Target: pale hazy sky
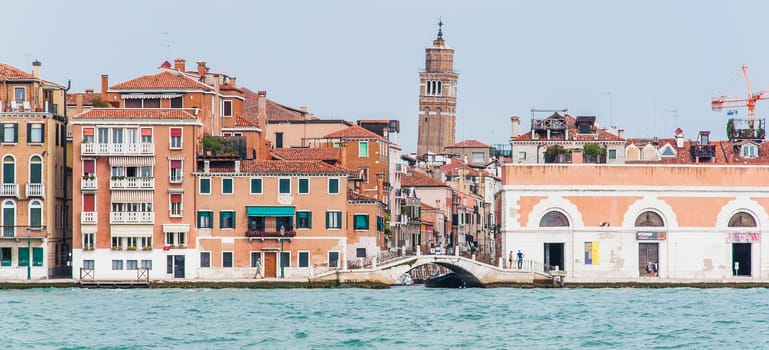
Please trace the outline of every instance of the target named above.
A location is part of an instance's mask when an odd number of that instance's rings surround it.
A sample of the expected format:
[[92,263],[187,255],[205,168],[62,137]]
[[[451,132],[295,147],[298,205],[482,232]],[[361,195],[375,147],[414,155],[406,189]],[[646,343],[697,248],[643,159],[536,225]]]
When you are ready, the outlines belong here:
[[[710,99],[720,94],[744,95],[746,91],[739,66],[746,65],[755,91],[769,88],[769,46],[766,39],[769,2],[761,1],[379,1],[102,1],[10,1],[2,5],[3,23],[9,32],[0,51],[0,61],[30,71],[32,60],[42,60],[42,78],[63,84],[71,78],[73,91],[100,87],[100,74],[110,74],[110,85],[152,72],[164,61],[183,56],[192,70],[195,61],[204,59],[212,71],[237,76],[239,85],[255,90],[268,90],[268,98],[292,107],[305,106],[321,118],[360,119],[385,118],[401,120],[401,143],[406,151],[415,151],[418,101],[418,71],[424,68],[424,50],[436,36],[438,17],[444,21],[444,39],[455,51],[455,69],[459,72],[456,141],[473,138],[489,143],[506,143],[510,136],[510,114],[520,114],[526,131],[531,108],[568,108],[572,115],[596,115],[603,127],[613,123],[633,137],[672,136],[674,128],[681,127],[687,138],[695,138],[698,130],[711,130],[714,139],[723,139],[727,112],[710,111]],[[769,101],[761,101],[757,110],[760,119],[769,111]]]

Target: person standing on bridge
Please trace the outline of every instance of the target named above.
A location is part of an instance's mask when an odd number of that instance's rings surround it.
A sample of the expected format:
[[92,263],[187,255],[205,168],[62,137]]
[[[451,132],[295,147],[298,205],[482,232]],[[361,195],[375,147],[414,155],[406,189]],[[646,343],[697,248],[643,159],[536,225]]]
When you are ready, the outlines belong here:
[[520,269],[522,268],[522,264],[524,255],[521,251],[520,248],[517,253],[517,263],[518,269]]

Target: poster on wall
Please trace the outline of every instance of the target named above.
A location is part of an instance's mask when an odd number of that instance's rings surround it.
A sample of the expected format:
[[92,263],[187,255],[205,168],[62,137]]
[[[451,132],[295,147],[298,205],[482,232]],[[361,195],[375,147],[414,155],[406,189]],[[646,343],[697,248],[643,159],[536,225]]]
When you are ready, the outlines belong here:
[[600,260],[599,257],[599,242],[584,242],[584,255],[585,259],[584,260],[586,265],[598,265]]
[[636,236],[637,240],[666,240],[667,233],[665,232],[640,231],[636,231]]

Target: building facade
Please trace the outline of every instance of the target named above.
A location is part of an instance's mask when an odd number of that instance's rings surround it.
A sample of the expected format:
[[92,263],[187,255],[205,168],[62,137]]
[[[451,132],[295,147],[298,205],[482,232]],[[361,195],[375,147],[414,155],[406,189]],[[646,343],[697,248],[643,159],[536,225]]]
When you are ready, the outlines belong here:
[[2,163],[2,186],[0,197],[2,232],[0,236],[0,279],[16,280],[66,276],[67,271],[68,253],[72,244],[68,234],[71,224],[70,215],[71,181],[65,155],[67,151],[66,132],[65,87],[40,79],[41,62],[34,61],[32,74],[9,65],[0,64],[0,148]]

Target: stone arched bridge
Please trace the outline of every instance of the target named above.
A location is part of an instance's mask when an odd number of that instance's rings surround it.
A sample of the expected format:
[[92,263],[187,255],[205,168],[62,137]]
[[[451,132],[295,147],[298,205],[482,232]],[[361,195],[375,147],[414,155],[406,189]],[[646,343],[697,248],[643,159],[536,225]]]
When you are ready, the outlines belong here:
[[505,269],[459,256],[445,255],[417,255],[386,262],[376,267],[357,269],[332,271],[312,277],[310,281],[337,281],[341,284],[371,283],[391,285],[395,285],[401,275],[419,266],[430,264],[434,264],[442,266],[457,274],[465,282],[466,286],[471,287],[518,286],[523,285],[546,284],[553,280],[552,275],[540,272],[536,268],[532,268],[533,264],[528,264],[522,269]]

